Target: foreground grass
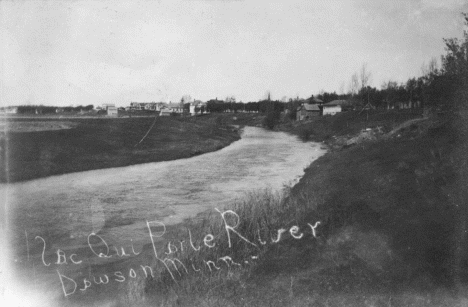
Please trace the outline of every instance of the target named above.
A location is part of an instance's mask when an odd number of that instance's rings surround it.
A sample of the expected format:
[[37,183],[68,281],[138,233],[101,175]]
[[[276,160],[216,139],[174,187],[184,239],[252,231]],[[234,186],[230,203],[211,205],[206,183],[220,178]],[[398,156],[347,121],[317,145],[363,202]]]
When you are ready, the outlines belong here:
[[[10,132],[1,138],[1,161],[5,171],[1,173],[0,182],[13,182],[38,178],[53,175],[88,170],[124,166],[128,165],[185,158],[220,149],[239,139],[238,133],[227,127],[215,115],[196,118],[171,118],[159,117],[151,130],[143,141],[139,143],[153,124],[154,118],[88,119],[67,119],[66,123],[71,129],[48,131]],[[34,119],[16,119],[13,125],[17,126],[24,122],[39,122],[48,120]]]
[[[461,203],[454,203],[454,196],[461,185],[459,173],[466,167],[458,149],[464,142],[454,120],[441,118],[415,122],[378,139],[335,150],[317,160],[307,169],[299,184],[281,194],[275,194],[265,191],[250,195],[231,208],[239,217],[236,230],[258,246],[253,246],[237,236],[230,247],[222,219],[215,213],[187,222],[187,228],[180,227],[178,236],[190,229],[197,239],[209,233],[214,235],[216,247],[173,254],[189,267],[193,263],[201,272],[175,275],[176,282],[163,272],[162,278],[147,283],[148,300],[152,304],[164,306],[396,306],[466,306],[468,301],[466,297],[467,267],[455,262],[456,233]],[[316,237],[306,230],[302,239],[296,239],[287,231],[296,225],[300,227],[321,220]],[[218,269],[206,264],[208,260],[215,260],[227,255],[242,266],[229,266],[217,261]],[[383,122],[388,132],[400,123],[391,119]],[[276,238],[278,229],[286,230],[280,242],[272,244],[271,238]],[[260,238],[270,242],[264,245],[258,244]],[[235,225],[236,216],[231,216],[230,225]],[[351,124],[352,129],[360,130],[357,123]],[[337,118],[327,124],[337,124]],[[463,272],[456,277],[454,271]],[[204,245],[199,239],[195,244]]]

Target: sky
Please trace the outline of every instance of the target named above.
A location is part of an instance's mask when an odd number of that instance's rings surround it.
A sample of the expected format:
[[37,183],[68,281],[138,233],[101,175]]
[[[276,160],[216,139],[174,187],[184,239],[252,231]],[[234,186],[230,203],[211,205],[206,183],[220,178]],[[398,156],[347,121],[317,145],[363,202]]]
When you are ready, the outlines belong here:
[[253,1],[96,1],[27,1],[0,1],[0,23],[2,64],[0,69],[0,102],[1,106],[26,104],[63,106],[114,103],[118,106],[128,106],[130,102],[179,101],[184,94],[203,101],[235,95],[237,101],[257,101],[266,97],[268,91],[273,99],[298,97],[306,98],[321,91],[348,91],[352,73],[359,71],[365,62],[371,74],[371,85],[378,87],[385,81],[405,82],[408,78],[420,76],[422,65],[435,57],[439,60],[444,51],[443,38],[461,37],[464,28],[462,12],[468,12],[468,0],[401,0]]

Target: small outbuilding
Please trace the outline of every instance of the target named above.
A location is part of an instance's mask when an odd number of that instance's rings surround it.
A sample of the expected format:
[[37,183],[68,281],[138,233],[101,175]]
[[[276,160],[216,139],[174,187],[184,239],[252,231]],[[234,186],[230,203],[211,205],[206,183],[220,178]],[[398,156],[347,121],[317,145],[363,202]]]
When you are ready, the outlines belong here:
[[315,104],[304,103],[299,107],[298,108],[296,114],[296,120],[302,120],[311,119],[309,118],[320,116],[321,111],[319,105]]

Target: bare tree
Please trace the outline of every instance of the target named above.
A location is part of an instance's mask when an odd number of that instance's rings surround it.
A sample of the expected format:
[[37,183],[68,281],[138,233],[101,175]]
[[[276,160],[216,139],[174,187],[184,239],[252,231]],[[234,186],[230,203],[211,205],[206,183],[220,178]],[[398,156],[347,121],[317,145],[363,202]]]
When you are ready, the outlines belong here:
[[421,66],[421,71],[423,75],[428,76],[432,75],[437,74],[438,70],[438,63],[437,58],[433,57],[432,57],[428,64],[423,63],[422,68]]
[[357,93],[359,89],[359,81],[358,74],[356,73],[354,73],[351,78],[350,86],[349,90],[352,96],[355,96]]
[[236,101],[236,99],[234,95],[230,95],[232,96],[227,96],[225,100],[226,103],[235,103]]
[[339,93],[340,95],[344,95],[345,93],[345,82],[343,81],[340,86]]
[[359,76],[360,82],[360,88],[361,90],[366,87],[370,84],[371,74],[371,73],[367,68],[367,63],[364,63],[361,68]]

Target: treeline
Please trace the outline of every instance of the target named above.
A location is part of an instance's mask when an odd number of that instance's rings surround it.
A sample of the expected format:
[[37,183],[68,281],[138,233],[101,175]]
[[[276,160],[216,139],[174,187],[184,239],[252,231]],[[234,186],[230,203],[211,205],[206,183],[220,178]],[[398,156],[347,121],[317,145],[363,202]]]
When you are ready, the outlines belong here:
[[286,108],[286,104],[279,101],[267,100],[263,100],[256,102],[250,102],[246,103],[238,102],[226,102],[219,100],[209,100],[206,105],[208,112],[252,112],[265,113],[272,108],[281,112]]
[[44,106],[42,105],[21,105],[17,107],[17,113],[20,114],[50,114],[60,112],[72,112],[89,111],[93,110],[94,106],[92,105],[72,107],[71,106],[65,107]]
[[[466,104],[468,88],[468,33],[466,30],[461,39],[454,38],[444,39],[446,52],[441,58],[440,62],[434,57],[427,65],[423,64],[422,69],[423,74],[419,77],[410,78],[406,82],[400,83],[390,80],[383,83],[379,89],[369,86],[369,82],[371,74],[367,69],[365,63],[360,71],[354,74],[351,79],[349,93],[341,95],[326,92],[320,93],[317,97],[326,103],[336,99],[344,99],[349,101],[355,105],[362,105],[368,102],[378,109],[400,108],[402,104],[406,107],[421,107],[432,108],[438,110],[446,110],[459,107],[462,102]],[[468,18],[465,13],[465,22],[468,26]]]

